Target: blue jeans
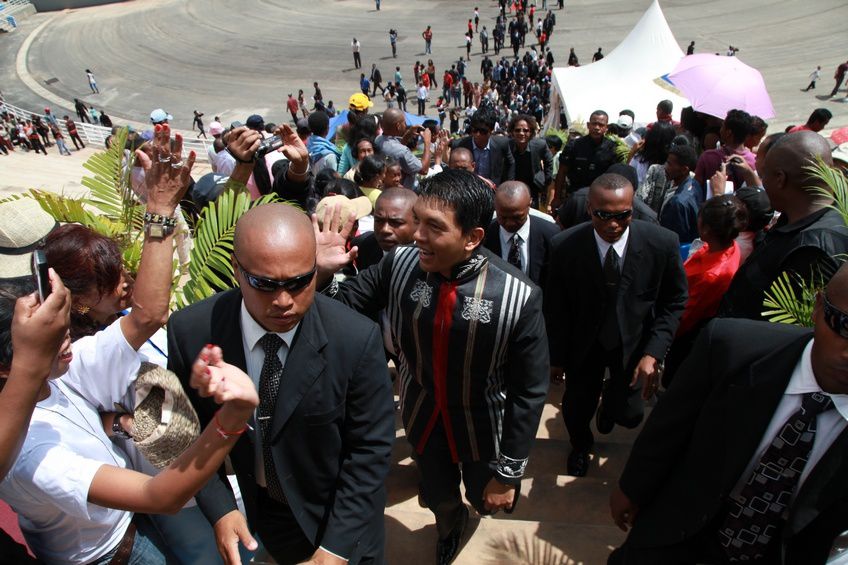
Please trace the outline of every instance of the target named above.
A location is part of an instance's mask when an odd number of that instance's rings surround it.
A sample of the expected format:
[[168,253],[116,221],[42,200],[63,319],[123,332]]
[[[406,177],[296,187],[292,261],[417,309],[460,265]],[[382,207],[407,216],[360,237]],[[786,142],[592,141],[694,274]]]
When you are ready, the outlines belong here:
[[[168,549],[179,561],[183,565],[206,564],[210,565],[223,564],[218,550],[212,526],[197,506],[182,509],[176,515],[151,515],[150,518]],[[241,545],[239,547],[242,563],[249,563],[254,554]]]
[[[137,515],[134,520],[136,524],[136,530],[132,552],[128,561],[129,565],[169,565],[174,563],[173,560],[168,560],[165,556],[161,547],[161,540],[147,517]],[[117,546],[109,552],[97,560],[89,565],[108,565],[117,551]]]

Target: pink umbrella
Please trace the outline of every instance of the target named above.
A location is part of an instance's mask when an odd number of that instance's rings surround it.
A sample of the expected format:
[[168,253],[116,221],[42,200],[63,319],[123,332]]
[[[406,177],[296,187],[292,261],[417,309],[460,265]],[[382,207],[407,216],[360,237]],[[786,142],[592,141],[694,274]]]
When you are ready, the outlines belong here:
[[730,57],[710,54],[697,54],[682,58],[672,73],[668,75],[669,80],[690,100],[695,110],[723,119],[730,109],[739,109],[765,119],[774,117],[774,110],[762,76],[759,71],[745,64],[734,56]]

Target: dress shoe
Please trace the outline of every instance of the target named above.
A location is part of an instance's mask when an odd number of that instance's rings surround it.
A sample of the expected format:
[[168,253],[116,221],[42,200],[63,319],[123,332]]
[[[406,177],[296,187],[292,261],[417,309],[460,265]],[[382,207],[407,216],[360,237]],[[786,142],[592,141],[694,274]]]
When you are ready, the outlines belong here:
[[597,409],[595,421],[597,431],[601,434],[606,435],[610,433],[613,429],[615,424],[615,419],[608,415],[604,409],[603,404]]
[[568,455],[567,466],[567,474],[572,476],[581,477],[586,476],[590,462],[590,450],[574,450]]
[[469,514],[467,507],[463,504],[459,519],[451,532],[446,538],[438,540],[436,551],[436,561],[437,565],[448,565],[453,562],[457,555],[462,544],[462,539],[468,524]]

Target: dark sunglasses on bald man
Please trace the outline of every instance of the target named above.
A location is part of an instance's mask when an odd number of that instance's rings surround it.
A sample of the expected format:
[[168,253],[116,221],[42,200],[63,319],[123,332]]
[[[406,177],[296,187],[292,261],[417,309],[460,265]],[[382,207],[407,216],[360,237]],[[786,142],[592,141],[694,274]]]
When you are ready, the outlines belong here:
[[252,288],[262,292],[275,292],[278,290],[284,290],[290,293],[298,292],[308,286],[314,277],[317,269],[317,265],[308,273],[284,280],[279,280],[262,277],[252,274],[245,269],[234,255],[236,263]]
[[632,209],[622,211],[618,212],[610,212],[602,210],[592,210],[593,215],[603,221],[611,221],[609,220],[622,221],[628,219],[632,214]]
[[822,291],[821,296],[823,300],[823,309],[824,319],[828,327],[837,334],[843,338],[848,339],[848,314],[835,307],[827,298],[826,292]]

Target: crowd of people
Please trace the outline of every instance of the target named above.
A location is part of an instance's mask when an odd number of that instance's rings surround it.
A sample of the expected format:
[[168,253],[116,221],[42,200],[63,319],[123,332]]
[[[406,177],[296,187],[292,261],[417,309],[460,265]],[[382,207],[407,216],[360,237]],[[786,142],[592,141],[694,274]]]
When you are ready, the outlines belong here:
[[[561,413],[570,440],[563,471],[575,478],[595,474],[599,438],[619,427],[641,429],[610,497],[610,517],[629,536],[608,556],[611,564],[714,563],[825,563],[848,522],[844,476],[848,462],[848,228],[831,185],[844,185],[848,156],[819,134],[831,116],[820,109],[794,131],[768,134],[765,121],[736,108],[719,119],[660,100],[650,123],[636,123],[633,112],[596,110],[566,138],[540,135],[550,92],[551,55],[544,45],[556,22],[534,15],[536,5],[502,0],[493,38],[495,56],[509,37],[515,57],[481,61],[482,85],[468,82],[462,58],[443,74],[438,117],[410,127],[397,94],[404,90],[400,67],[384,88],[376,64],[339,119],[316,81],[310,109],[302,91],[286,103],[294,123],[272,124],[256,113],[228,126],[193,112],[199,134],[212,136],[208,156],[214,172],[192,178],[196,154],[186,150],[163,108],[150,113],[151,129],[127,139],[127,155],[134,151],[132,186],[144,210],[143,250],[135,273],[128,272],[117,240],[78,224],[60,225],[29,197],[0,202],[0,408],[8,419],[0,432],[0,496],[17,514],[28,547],[42,563],[246,563],[260,544],[279,563],[384,564],[386,492],[398,412],[418,475],[419,502],[435,515],[434,553],[420,559],[449,565],[467,541],[472,514],[512,513],[518,504],[549,388],[561,387]],[[228,189],[281,200],[254,206],[236,221],[229,260],[235,286],[173,313],[170,309],[177,239],[193,235],[180,210],[201,210]],[[766,321],[765,296],[786,273],[797,293],[815,292],[811,329]],[[43,151],[56,118],[13,123],[5,115],[2,129],[11,146]],[[437,80],[430,61],[413,69],[421,115]],[[17,563],[35,562],[6,535],[0,549]],[[535,29],[540,48],[518,58],[518,49]],[[475,7],[466,38],[487,32]],[[372,114],[379,88],[387,109]],[[421,34],[429,52],[432,29]]]

